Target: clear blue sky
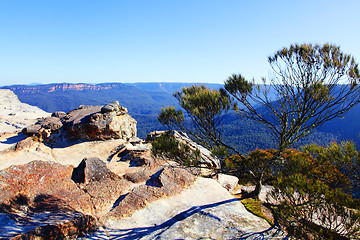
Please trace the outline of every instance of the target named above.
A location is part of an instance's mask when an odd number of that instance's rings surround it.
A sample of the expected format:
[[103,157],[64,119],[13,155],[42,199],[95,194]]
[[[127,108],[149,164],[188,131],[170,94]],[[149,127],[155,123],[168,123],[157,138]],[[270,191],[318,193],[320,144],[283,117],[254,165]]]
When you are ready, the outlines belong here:
[[143,82],[147,81],[206,82],[222,82],[233,73],[241,73],[250,78],[258,78],[268,75],[267,57],[279,49],[292,43],[333,43],[341,46],[342,50],[355,56],[356,60],[360,62],[360,0],[319,0],[285,1],[195,0],[169,0],[165,1],[147,0],[48,0],[44,1],[24,0],[0,0],[0,85],[40,83],[71,82],[86,82],[90,83],[109,82]]

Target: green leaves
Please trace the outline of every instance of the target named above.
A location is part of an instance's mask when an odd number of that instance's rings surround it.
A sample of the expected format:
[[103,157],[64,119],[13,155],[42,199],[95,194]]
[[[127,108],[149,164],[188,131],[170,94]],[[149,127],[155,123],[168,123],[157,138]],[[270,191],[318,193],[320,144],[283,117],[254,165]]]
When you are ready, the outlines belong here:
[[184,143],[179,142],[174,136],[167,132],[156,138],[152,143],[152,152],[153,156],[157,157],[161,157],[171,161],[174,161],[184,166],[189,167],[196,167],[199,165],[200,155],[200,151],[196,149],[191,149],[189,145]]
[[285,228],[289,236],[299,239],[336,239],[349,238],[354,239],[359,237],[359,231],[360,215],[357,209],[353,209],[357,205],[356,201],[339,189],[331,189],[323,181],[310,179],[303,175],[299,174],[295,174],[285,178],[280,178],[275,186],[276,190],[271,193],[270,198],[281,199],[281,203],[275,209],[275,214],[281,226]]
[[244,97],[251,92],[254,84],[246,80],[242,75],[238,74],[239,75],[234,74],[228,78],[225,82],[225,89],[232,95],[237,93]]
[[330,239],[355,238],[359,237],[360,231],[359,225],[360,221],[359,206],[359,201],[352,198],[348,192],[350,184],[349,172],[343,168],[350,162],[355,163],[357,159],[358,153],[351,142],[348,142],[339,144],[333,143],[327,147],[318,146],[314,144],[303,147],[302,151],[287,149],[283,156],[286,160],[274,183],[274,189],[268,196],[269,199],[277,199],[280,203],[275,209],[275,213],[280,224],[285,228],[289,235],[298,239]]
[[184,115],[182,111],[180,110],[176,111],[174,106],[169,106],[171,107],[163,107],[161,110],[161,112],[158,117],[158,121],[163,125],[168,126],[173,124],[171,123],[182,123],[184,119]]
[[230,100],[226,93],[221,91],[208,89],[205,85],[197,86],[199,85],[194,85],[190,87],[185,87],[180,91],[175,92],[174,95],[178,100],[181,107],[191,114],[200,118],[207,118],[207,116],[218,116],[230,110],[231,104]]
[[[181,90],[174,93],[175,98],[177,99],[182,110],[175,110],[174,106],[163,108],[158,118],[159,122],[168,128],[185,132],[191,136],[193,140],[209,148],[210,149],[220,147],[224,147],[236,151],[222,141],[222,136],[220,130],[218,129],[226,113],[231,109],[236,108],[236,104],[232,101],[227,93],[223,90],[209,89],[204,85],[194,85],[190,87],[183,87]],[[188,117],[189,121],[184,121],[184,116]]]
[[334,118],[342,116],[360,101],[360,76],[357,63],[351,55],[343,53],[338,46],[330,44],[294,44],[289,47],[281,49],[267,59],[273,71],[269,83],[265,82],[261,87],[250,82],[240,75],[232,75],[225,82],[225,89],[232,97],[238,101],[239,114],[243,117],[263,123],[270,130],[278,145],[280,152],[292,146],[299,140],[313,133],[326,122]]

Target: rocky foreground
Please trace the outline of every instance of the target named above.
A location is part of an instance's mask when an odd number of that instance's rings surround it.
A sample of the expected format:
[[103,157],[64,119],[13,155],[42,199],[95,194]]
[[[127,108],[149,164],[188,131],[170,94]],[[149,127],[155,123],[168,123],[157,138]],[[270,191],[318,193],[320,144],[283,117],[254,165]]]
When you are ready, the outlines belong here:
[[[276,233],[264,219],[257,217],[246,211],[243,205],[229,193],[234,187],[234,183],[223,178],[205,178],[195,171],[190,171],[168,160],[154,158],[151,154],[151,143],[136,138],[136,122],[117,102],[105,106],[89,107],[83,106],[68,113],[55,112],[51,117],[38,119],[36,123],[32,122],[20,133],[16,136],[13,144],[8,140],[1,141],[2,149],[0,153],[0,239],[60,239],[64,238],[103,239],[225,239],[243,238],[252,239],[269,236]],[[218,162],[202,149],[202,160],[217,167]],[[193,147],[197,146],[193,143],[189,143]]]

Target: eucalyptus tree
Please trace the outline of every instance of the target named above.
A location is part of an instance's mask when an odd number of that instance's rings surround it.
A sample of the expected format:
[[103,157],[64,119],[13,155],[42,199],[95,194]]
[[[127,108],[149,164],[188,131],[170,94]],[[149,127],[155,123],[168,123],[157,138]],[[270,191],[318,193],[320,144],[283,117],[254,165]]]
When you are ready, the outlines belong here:
[[225,82],[225,90],[239,102],[239,114],[245,117],[262,123],[269,128],[278,145],[279,153],[292,146],[300,139],[313,133],[326,122],[337,117],[343,117],[345,113],[359,103],[360,97],[359,85],[360,77],[358,66],[353,57],[340,51],[338,46],[327,44],[322,45],[302,44],[296,44],[278,51],[274,55],[269,57],[268,61],[273,71],[269,81],[263,78],[263,84],[256,84],[252,81],[248,81],[241,75],[232,75]]

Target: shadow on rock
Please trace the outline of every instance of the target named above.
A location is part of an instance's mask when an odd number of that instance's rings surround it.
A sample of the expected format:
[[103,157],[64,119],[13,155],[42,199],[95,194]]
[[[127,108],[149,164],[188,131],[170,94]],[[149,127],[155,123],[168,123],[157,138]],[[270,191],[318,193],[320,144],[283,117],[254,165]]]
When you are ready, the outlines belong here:
[[[83,239],[99,239],[108,238],[113,240],[122,239],[120,240],[143,239],[181,239],[185,236],[179,236],[177,232],[178,228],[182,223],[181,222],[196,215],[200,218],[206,218],[211,220],[215,226],[220,224],[223,221],[219,217],[206,210],[237,201],[241,201],[238,199],[230,199],[225,201],[199,206],[191,207],[191,208],[176,215],[163,223],[149,227],[143,227],[123,229],[108,228],[98,231],[94,234]],[[279,230],[273,227],[261,232],[246,233],[234,226],[228,226],[228,235],[223,235],[224,239],[270,239],[273,237],[279,236]],[[216,238],[206,237],[206,239],[218,239]],[[192,225],[197,225],[191,219]],[[173,225],[177,224],[177,226]]]
[[18,133],[17,135],[6,138],[6,140],[4,141],[0,141],[0,143],[4,144],[8,144],[10,145],[21,141],[27,138],[27,136],[26,135],[22,133]]
[[0,209],[0,218],[4,224],[0,224],[0,238],[25,239],[48,239],[75,238],[89,232],[96,230],[96,219],[93,217],[77,211],[72,208],[62,200],[50,195],[38,195],[32,200],[24,195],[20,194],[9,201],[9,204],[1,204]]

